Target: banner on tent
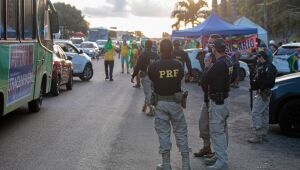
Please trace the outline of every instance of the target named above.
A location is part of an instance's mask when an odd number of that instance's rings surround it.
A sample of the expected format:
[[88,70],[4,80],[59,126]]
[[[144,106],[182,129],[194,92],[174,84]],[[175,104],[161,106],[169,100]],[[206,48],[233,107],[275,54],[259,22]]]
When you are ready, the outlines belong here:
[[[256,35],[252,35],[252,36],[240,38],[241,39],[227,39],[225,40],[226,44],[226,51],[227,53],[231,53],[233,50],[233,46],[234,44],[237,45],[238,51],[243,52],[247,51],[251,51],[251,50],[256,48],[257,47],[256,40],[257,36]],[[208,42],[209,37],[203,37],[204,45],[206,46]]]

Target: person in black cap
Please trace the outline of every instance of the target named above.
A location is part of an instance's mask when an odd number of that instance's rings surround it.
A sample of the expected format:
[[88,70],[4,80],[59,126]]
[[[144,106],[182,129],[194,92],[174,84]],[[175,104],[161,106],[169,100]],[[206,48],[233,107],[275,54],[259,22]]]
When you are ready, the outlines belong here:
[[182,170],[190,170],[189,152],[191,151],[188,145],[188,134],[187,125],[184,114],[183,109],[182,103],[184,99],[181,89],[181,81],[184,75],[184,70],[182,64],[177,60],[173,59],[172,54],[173,50],[173,46],[170,40],[165,39],[161,41],[160,46],[161,55],[161,59],[151,64],[148,69],[148,74],[153,83],[154,89],[155,97],[152,98],[152,104],[156,106],[155,117],[155,129],[159,137],[159,153],[162,154],[162,164],[158,165],[157,170],[171,170],[170,157],[170,152],[172,144],[170,139],[171,131],[171,127],[173,128],[173,132],[175,135],[176,142],[182,157]]
[[200,137],[203,141],[203,146],[199,151],[199,152],[194,153],[195,158],[196,157],[211,157],[215,154],[212,153],[211,146],[211,141],[209,127],[209,110],[208,112],[209,106],[208,88],[207,81],[207,73],[211,68],[215,62],[215,58],[213,54],[212,55],[212,50],[213,42],[218,38],[223,38],[219,35],[217,34],[213,34],[209,36],[208,45],[208,49],[207,47],[208,52],[205,55],[205,59],[203,59],[204,68],[202,72],[201,80],[200,84],[202,88],[204,95],[203,94],[204,100],[202,104],[200,112],[199,127]]
[[155,53],[151,51],[152,49],[152,44],[153,44],[151,40],[147,40],[145,44],[145,50],[138,58],[137,64],[132,75],[131,82],[134,83],[134,78],[139,74],[141,78],[141,81],[143,88],[145,96],[145,100],[144,105],[142,111],[145,112],[146,112],[147,108],[149,108],[149,112],[146,114],[149,116],[154,116],[154,110],[150,103],[152,92],[152,83],[147,74],[148,66],[152,63],[159,59],[159,56]]
[[209,159],[205,159],[205,163],[210,166],[207,167],[208,170],[227,169],[228,167],[228,153],[227,155],[228,141],[227,118],[229,117],[228,100],[230,88],[231,79],[231,75],[233,70],[233,66],[231,62],[229,57],[225,54],[226,46],[225,42],[223,38],[216,38],[211,44],[212,52],[216,58],[216,62],[212,67],[207,73],[207,80],[209,100],[210,100],[209,107],[209,125],[212,144],[215,152],[215,156]]
[[249,144],[250,143],[262,143],[267,141],[266,136],[268,131],[269,123],[269,105],[271,94],[271,88],[273,88],[275,84],[275,81],[277,73],[276,67],[270,62],[268,61],[269,57],[264,51],[260,51],[257,55],[257,61],[258,65],[257,69],[256,74],[253,81],[253,85],[252,89],[257,91],[256,92],[256,96],[254,97],[252,113],[251,112],[253,123],[253,125],[255,129],[255,137],[248,139]]
[[180,49],[180,42],[179,40],[175,40],[173,43],[174,49],[173,54],[172,54],[174,59],[175,59],[179,60],[182,64],[184,66],[186,64],[188,70],[189,80],[190,81],[192,81],[192,68],[190,59],[188,55],[184,50]]

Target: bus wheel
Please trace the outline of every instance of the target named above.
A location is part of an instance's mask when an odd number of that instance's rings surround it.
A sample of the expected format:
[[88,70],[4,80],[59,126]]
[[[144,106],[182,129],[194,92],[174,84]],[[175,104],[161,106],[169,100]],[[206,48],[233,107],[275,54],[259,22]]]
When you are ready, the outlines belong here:
[[28,106],[29,112],[33,113],[38,112],[40,111],[42,104],[44,92],[43,88],[43,84],[41,85],[40,94],[39,98],[36,99],[28,103]]

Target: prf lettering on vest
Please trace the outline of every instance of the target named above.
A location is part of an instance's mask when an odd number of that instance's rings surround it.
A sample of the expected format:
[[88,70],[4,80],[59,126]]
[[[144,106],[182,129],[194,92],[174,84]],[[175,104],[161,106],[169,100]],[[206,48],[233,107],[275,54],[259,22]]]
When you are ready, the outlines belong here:
[[175,69],[173,70],[163,70],[159,71],[160,75],[160,78],[171,78],[179,76],[178,75],[179,69]]

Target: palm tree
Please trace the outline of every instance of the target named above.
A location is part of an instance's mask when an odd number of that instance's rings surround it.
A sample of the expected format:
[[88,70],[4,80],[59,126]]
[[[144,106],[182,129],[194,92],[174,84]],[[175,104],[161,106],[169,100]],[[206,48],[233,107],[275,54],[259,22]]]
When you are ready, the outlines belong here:
[[172,25],[172,29],[179,30],[180,28],[180,21],[178,20]]
[[181,26],[181,22],[184,22],[185,29],[188,23],[188,19],[185,11],[178,10],[174,10],[172,13],[171,18],[176,18],[177,20],[172,26],[173,29],[174,27],[178,30],[180,27]]
[[195,3],[195,0],[182,0],[178,2],[177,2],[175,10],[172,12],[171,17],[173,18],[177,18],[177,22],[179,23],[184,22],[185,28],[188,23],[191,23],[194,28],[195,24],[199,23],[201,18],[206,18],[208,15],[208,11],[203,9],[204,7],[208,7],[208,6],[205,0],[197,0]]

